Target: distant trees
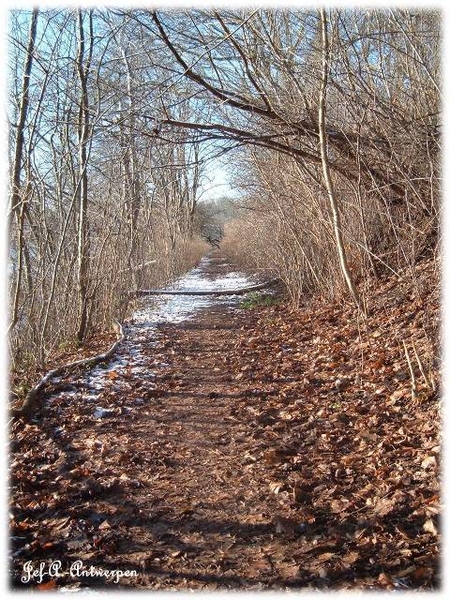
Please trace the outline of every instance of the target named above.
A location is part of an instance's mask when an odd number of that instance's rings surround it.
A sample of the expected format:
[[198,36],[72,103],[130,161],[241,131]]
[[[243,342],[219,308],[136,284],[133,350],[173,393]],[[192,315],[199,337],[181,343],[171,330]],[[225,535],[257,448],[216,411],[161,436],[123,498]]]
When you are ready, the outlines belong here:
[[231,219],[234,212],[231,202],[228,198],[224,197],[215,200],[206,201],[199,205],[196,216],[195,225],[197,231],[202,238],[210,245],[214,247],[220,247],[224,234],[225,225]]
[[380,276],[384,271],[413,276],[415,261],[436,251],[439,240],[441,119],[441,18],[438,11],[418,9],[333,9],[326,13],[311,9],[209,9],[167,12],[141,9],[46,9],[11,12],[9,81],[11,237],[10,249],[11,353],[17,365],[38,360],[42,365],[65,338],[81,341],[96,327],[106,327],[113,315],[125,315],[129,290],[165,282],[198,256],[197,233],[215,243],[222,235],[222,222],[210,210],[202,183],[209,158],[233,152],[234,186],[243,189],[236,218],[225,226],[225,242],[253,268],[272,269],[284,279],[294,303],[315,289],[336,296],[343,281],[359,303],[367,272]]

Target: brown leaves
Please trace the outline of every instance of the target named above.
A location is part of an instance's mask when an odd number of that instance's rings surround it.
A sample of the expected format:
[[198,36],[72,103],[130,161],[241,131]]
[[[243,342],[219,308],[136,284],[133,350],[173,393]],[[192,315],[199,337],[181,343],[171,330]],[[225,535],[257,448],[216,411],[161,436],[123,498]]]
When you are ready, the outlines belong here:
[[[374,289],[378,310],[357,328],[353,309],[343,303],[317,303],[294,313],[280,306],[243,314],[204,311],[189,327],[160,327],[163,346],[151,346],[141,371],[154,370],[152,382],[122,367],[109,371],[99,397],[91,398],[85,390],[74,398],[61,396],[47,407],[48,429],[17,423],[11,428],[14,442],[12,521],[17,578],[24,557],[46,557],[55,553],[99,562],[134,557],[145,565],[147,589],[232,587],[305,588],[431,589],[437,585],[439,542],[440,486],[438,481],[440,408],[435,395],[412,405],[408,369],[398,345],[401,338],[421,331],[409,327],[416,317],[408,305],[394,315]],[[108,417],[92,419],[97,405],[110,413]],[[421,356],[426,346],[414,340]]]
[[360,553],[357,551],[351,551],[349,552],[343,556],[339,556],[339,560],[342,566],[342,567],[347,569],[353,566],[360,558]]
[[283,490],[285,486],[283,482],[274,481],[269,483],[269,488],[271,492],[275,494],[279,494]]
[[304,523],[300,523],[293,519],[280,516],[275,516],[275,530],[277,534],[282,534],[290,536],[295,536],[305,530],[305,526]]
[[427,520],[426,520],[423,526],[423,530],[428,533],[430,533],[435,536],[439,535],[438,534],[438,531],[435,525],[433,520],[431,518]]
[[396,508],[397,504],[397,499],[395,495],[391,497],[383,497],[381,498],[377,497],[374,499],[367,499],[366,502],[367,505],[372,507],[373,514],[379,517],[383,517],[391,513]]
[[286,449],[280,448],[276,448],[268,450],[264,453],[264,458],[267,463],[271,465],[276,465],[287,461],[292,454],[292,452]]
[[[231,357],[232,365],[251,357],[253,380],[263,390],[269,381],[275,392],[260,402],[249,396],[248,411],[257,416],[253,423],[264,426],[259,430],[256,447],[261,449],[268,469],[279,476],[284,472],[292,490],[287,498],[277,482],[269,485],[275,506],[290,506],[292,518],[304,508],[312,508],[318,533],[324,535],[331,530],[342,532],[363,551],[351,548],[345,553],[339,545],[335,553],[346,568],[375,555],[374,579],[379,587],[418,586],[424,581],[407,576],[407,582],[397,583],[388,570],[380,576],[375,566],[384,555],[386,564],[401,565],[419,555],[422,548],[428,547],[431,555],[437,553],[435,516],[439,513],[439,484],[436,477],[438,461],[439,404],[428,399],[412,405],[408,366],[401,350],[401,340],[420,331],[414,322],[421,317],[415,306],[405,305],[394,314],[383,300],[382,290],[375,289],[372,302],[378,308],[359,330],[354,326],[355,316],[341,306],[316,304],[293,315],[279,307],[260,312],[258,328],[251,326],[252,348],[240,342],[240,357]],[[283,444],[297,448],[296,454],[285,455],[277,449]],[[425,340],[413,342],[421,356],[427,353]],[[360,521],[366,527],[357,529]],[[358,540],[352,537],[356,529]],[[438,303],[431,310],[438,311]]]
[[54,590],[57,586],[57,584],[55,580],[49,580],[48,582],[39,584],[36,588],[40,591],[45,591]]
[[296,504],[306,504],[311,503],[312,496],[310,491],[301,485],[301,482],[298,481],[294,483],[293,490],[292,495],[293,493],[293,499]]
[[421,464],[421,468],[425,470],[430,467],[436,467],[436,457],[433,455],[429,456],[428,456],[422,460]]
[[394,589],[395,587],[391,578],[386,573],[382,572],[379,576],[378,579],[378,583],[379,583],[381,587],[389,589]]

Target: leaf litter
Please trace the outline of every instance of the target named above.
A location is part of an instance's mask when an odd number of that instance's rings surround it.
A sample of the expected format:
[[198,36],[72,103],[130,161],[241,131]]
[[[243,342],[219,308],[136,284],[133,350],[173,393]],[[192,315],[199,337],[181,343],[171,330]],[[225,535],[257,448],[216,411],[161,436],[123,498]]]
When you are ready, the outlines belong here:
[[[128,325],[127,339],[114,361],[83,376],[70,376],[70,391],[57,392],[46,402],[36,423],[18,420],[11,426],[11,555],[14,586],[22,586],[23,563],[61,560],[66,568],[76,560],[110,569],[135,569],[137,576],[121,578],[120,587],[159,590],[206,589],[286,590],[291,589],[437,589],[440,584],[440,405],[437,388],[429,385],[439,380],[438,362],[439,296],[437,289],[428,289],[426,305],[417,291],[405,290],[410,296],[407,304],[386,301],[394,286],[388,278],[373,289],[369,318],[360,321],[350,303],[312,301],[294,312],[284,304],[244,311],[233,298],[192,298],[196,307],[181,304],[182,317],[166,318],[171,299],[143,307]],[[104,579],[74,579],[66,571],[57,578],[26,584],[40,589],[119,586]],[[233,274],[227,283],[226,270],[205,259],[187,285],[204,285],[200,279],[219,280],[225,288],[249,283]],[[416,391],[412,394],[403,342],[415,348],[428,372],[423,377],[416,363]],[[418,279],[431,287],[430,264],[421,264]]]

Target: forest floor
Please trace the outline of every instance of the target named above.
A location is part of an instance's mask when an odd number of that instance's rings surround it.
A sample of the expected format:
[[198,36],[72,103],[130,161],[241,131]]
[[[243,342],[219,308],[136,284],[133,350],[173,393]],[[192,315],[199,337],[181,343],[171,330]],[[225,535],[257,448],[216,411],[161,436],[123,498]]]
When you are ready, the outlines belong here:
[[[16,420],[11,427],[11,524],[12,584],[15,588],[64,589],[84,588],[173,590],[402,589],[438,589],[440,585],[440,402],[432,380],[438,380],[439,291],[432,286],[431,263],[418,265],[415,287],[397,285],[387,277],[372,289],[368,319],[358,318],[351,303],[313,300],[295,312],[284,303],[244,310],[239,299],[200,306],[189,319],[170,323],[161,321],[156,329],[137,328],[122,353],[129,352],[129,359],[105,367],[102,386],[93,396],[82,373],[66,378],[50,391],[34,421]],[[204,275],[215,279],[231,267],[214,252]],[[417,387],[414,396],[403,341],[408,349]]]

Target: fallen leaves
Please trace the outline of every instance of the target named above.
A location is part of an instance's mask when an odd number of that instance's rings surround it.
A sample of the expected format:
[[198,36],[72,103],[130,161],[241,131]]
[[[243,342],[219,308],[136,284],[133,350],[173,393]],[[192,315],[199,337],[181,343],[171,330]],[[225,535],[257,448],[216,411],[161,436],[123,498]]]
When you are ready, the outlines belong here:
[[[422,303],[412,303],[394,312],[383,304],[383,291],[377,289],[371,303],[377,307],[359,332],[354,326],[355,315],[351,316],[352,308],[317,304],[292,316],[280,306],[262,311],[246,328],[252,341],[252,378],[241,377],[242,385],[248,383],[263,390],[271,385],[271,394],[260,400],[253,398],[246,410],[255,418],[249,422],[261,426],[256,447],[262,449],[265,463],[278,477],[275,483],[268,484],[279,507],[289,507],[292,516],[304,506],[312,507],[319,532],[339,526],[348,531],[349,541],[360,520],[368,525],[357,541],[368,550],[356,555],[365,560],[377,553],[383,558],[385,546],[390,548],[389,564],[419,560],[421,548],[430,547],[430,556],[437,556],[438,548],[434,543],[439,535],[433,518],[440,513],[438,472],[440,408],[436,395],[427,391],[425,378],[421,379],[415,401],[411,397],[408,367],[401,349],[401,341],[408,335],[421,355],[429,355],[433,348],[424,334]],[[423,579],[407,577],[405,582],[395,582],[388,576],[377,581],[381,587],[430,585],[430,572]],[[437,296],[428,308],[427,321],[432,322],[438,319],[439,303]],[[291,486],[290,505],[281,491],[282,473]],[[247,346],[239,341],[240,356],[231,356],[231,364],[247,356]],[[277,450],[282,443],[298,448],[296,453],[286,455]],[[402,538],[394,551],[392,525]]]
[[[401,342],[408,335],[422,357],[430,353],[422,308],[411,303],[398,309],[384,305],[382,287],[375,289],[371,300],[376,309],[358,329],[353,306],[342,303],[317,302],[294,313],[281,305],[245,314],[218,308],[199,314],[191,324],[160,327],[158,344],[150,345],[140,372],[119,366],[105,373],[105,386],[93,398],[82,379],[71,381],[75,395],[60,394],[47,404],[44,426],[18,421],[12,426],[11,537],[16,582],[24,559],[40,560],[56,554],[100,562],[132,560],[145,567],[144,588],[249,588],[259,584],[265,589],[313,588],[344,589],[434,589],[438,583],[440,492],[439,478],[440,408],[437,395],[428,391],[418,372],[418,392],[414,403]],[[439,305],[430,302],[430,321]],[[142,377],[151,371],[152,382]],[[145,345],[145,332],[138,342]]]
[[436,467],[436,456],[435,458],[434,454],[423,459],[421,463],[421,468],[425,470],[429,467]]
[[269,464],[274,465],[282,463],[287,461],[293,454],[293,452],[282,448],[277,448],[273,449],[265,450],[264,457],[265,461]]
[[44,583],[38,585],[37,588],[40,591],[45,591],[54,590],[57,586],[57,584],[55,580],[49,580],[48,582]]
[[284,483],[283,482],[273,481],[275,482],[270,482],[269,487],[270,491],[275,494],[279,494],[285,487]]
[[290,536],[295,536],[305,531],[306,527],[305,523],[300,523],[293,519],[280,516],[275,516],[275,530],[277,534],[282,534]]
[[427,519],[423,525],[423,530],[426,532],[430,533],[435,536],[436,536],[438,535],[438,531],[434,523],[434,521],[430,518],[431,519]]

